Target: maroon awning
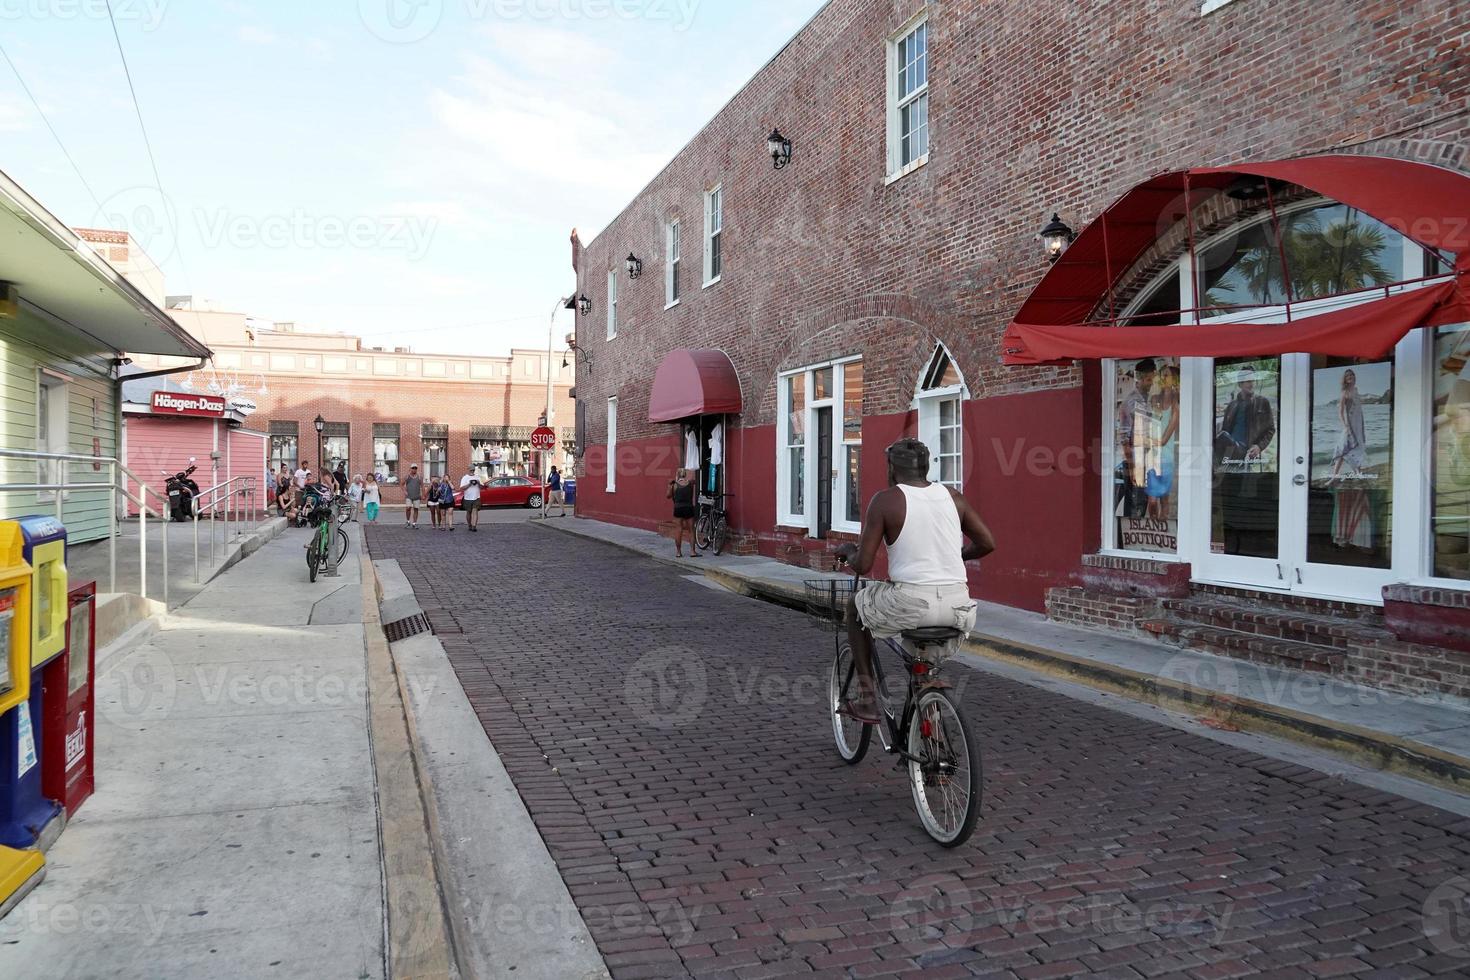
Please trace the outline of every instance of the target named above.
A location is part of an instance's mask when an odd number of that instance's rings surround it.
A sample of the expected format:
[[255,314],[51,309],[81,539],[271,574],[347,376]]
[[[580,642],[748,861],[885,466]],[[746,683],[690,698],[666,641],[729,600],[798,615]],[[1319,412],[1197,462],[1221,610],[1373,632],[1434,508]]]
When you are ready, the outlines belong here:
[[[1412,162],[1365,156],[1323,156],[1164,173],[1142,183],[1109,207],[1082,232],[1033,291],[1006,332],[1001,351],[1007,364],[1063,363],[1072,359],[1120,356],[1246,356],[1299,352],[1375,356],[1384,353],[1411,329],[1470,320],[1470,246],[1465,219],[1470,213],[1470,178],[1442,168]],[[1114,320],[1088,321],[1094,310],[1107,303],[1110,290],[1156,240],[1209,196],[1224,189],[1241,175],[1254,175],[1298,185],[1366,213],[1426,247],[1459,253],[1452,278],[1407,292],[1388,295],[1355,307],[1279,323],[1146,327],[1119,327]]]
[[654,380],[649,403],[649,418],[651,422],[671,422],[698,415],[739,414],[742,409],[741,389],[733,363],[723,351],[711,349],[676,349],[666,356],[658,367]]

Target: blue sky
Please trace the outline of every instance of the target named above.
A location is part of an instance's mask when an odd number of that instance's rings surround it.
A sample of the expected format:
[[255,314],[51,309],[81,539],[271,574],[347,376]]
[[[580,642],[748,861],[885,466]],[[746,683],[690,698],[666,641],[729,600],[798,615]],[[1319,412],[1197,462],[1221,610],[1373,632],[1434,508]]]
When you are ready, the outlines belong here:
[[224,308],[428,351],[502,353],[514,345],[542,345],[554,300],[573,287],[567,236],[575,225],[588,241],[823,3],[813,0],[111,0],[167,195],[157,194],[103,0],[0,0],[0,41],[81,170],[79,179],[9,67],[0,60],[0,167],[59,217],[73,225],[128,227],[167,273],[168,292],[208,297]]

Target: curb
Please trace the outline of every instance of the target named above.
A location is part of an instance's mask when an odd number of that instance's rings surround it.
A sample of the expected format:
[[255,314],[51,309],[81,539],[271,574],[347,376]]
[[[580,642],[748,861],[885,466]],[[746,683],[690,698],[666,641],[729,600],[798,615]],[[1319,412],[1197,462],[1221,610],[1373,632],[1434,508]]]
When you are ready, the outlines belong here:
[[[1110,664],[1073,657],[1054,650],[989,636],[973,630],[962,651],[981,667],[985,661],[1019,667],[1213,722],[1224,731],[1233,729],[1282,738],[1331,752],[1355,762],[1459,792],[1470,791],[1470,759],[1387,733],[1331,721],[1266,702],[1192,686]],[[696,571],[736,593],[793,609],[806,610],[804,592],[727,569],[695,567]],[[602,538],[571,526],[549,525],[558,531],[612,546],[661,563],[685,569],[692,568],[686,563],[654,556],[638,548]]]
[[370,741],[379,798],[379,828],[382,844],[382,871],[384,879],[386,975],[391,980],[443,980],[470,976],[461,969],[459,950],[446,905],[445,876],[440,873],[443,861],[436,832],[437,823],[411,710],[379,616],[378,603],[380,588],[372,560],[365,550],[359,550],[365,643],[370,696],[369,715]]

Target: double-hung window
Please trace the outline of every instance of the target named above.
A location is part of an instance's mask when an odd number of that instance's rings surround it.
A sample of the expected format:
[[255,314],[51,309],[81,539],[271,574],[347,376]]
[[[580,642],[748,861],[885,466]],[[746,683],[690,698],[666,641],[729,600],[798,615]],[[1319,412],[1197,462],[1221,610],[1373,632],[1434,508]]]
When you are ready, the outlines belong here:
[[964,490],[962,403],[968,396],[964,380],[947,349],[939,345],[921,377],[916,397],[919,437],[930,450],[931,464],[928,478],[958,491]]
[[705,194],[705,228],[706,240],[704,258],[704,286],[712,285],[721,279],[722,270],[723,186],[717,186]]
[[909,26],[889,41],[888,143],[889,147],[889,176],[894,179],[923,164],[927,159],[929,148],[929,61],[927,16]]
[[609,341],[617,336],[618,324],[618,287],[616,271],[611,269],[607,275],[607,294],[606,298],[607,310],[607,326],[606,337]]
[[610,397],[607,403],[607,440],[606,479],[605,490],[610,493],[616,491],[617,420],[618,401],[617,397]]
[[678,303],[680,298],[680,222],[675,220],[666,224],[666,260],[665,267],[666,307],[670,307]]

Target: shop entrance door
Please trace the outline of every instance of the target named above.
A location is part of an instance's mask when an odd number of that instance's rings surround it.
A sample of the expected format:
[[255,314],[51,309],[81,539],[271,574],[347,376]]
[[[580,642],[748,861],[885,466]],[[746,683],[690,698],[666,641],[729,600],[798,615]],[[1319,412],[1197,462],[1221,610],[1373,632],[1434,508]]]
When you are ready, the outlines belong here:
[[1196,573],[1199,578],[1229,584],[1360,601],[1380,602],[1382,587],[1392,581],[1396,462],[1394,448],[1407,444],[1396,437],[1396,404],[1414,404],[1415,380],[1398,377],[1393,356],[1371,361],[1294,353],[1282,357],[1214,359],[1209,388],[1214,410],[1203,414],[1211,423],[1207,489],[1208,548]]
[[830,533],[832,518],[832,492],[834,480],[833,449],[833,409],[829,406],[816,408],[817,452],[816,485],[817,495],[817,537],[824,538]]

